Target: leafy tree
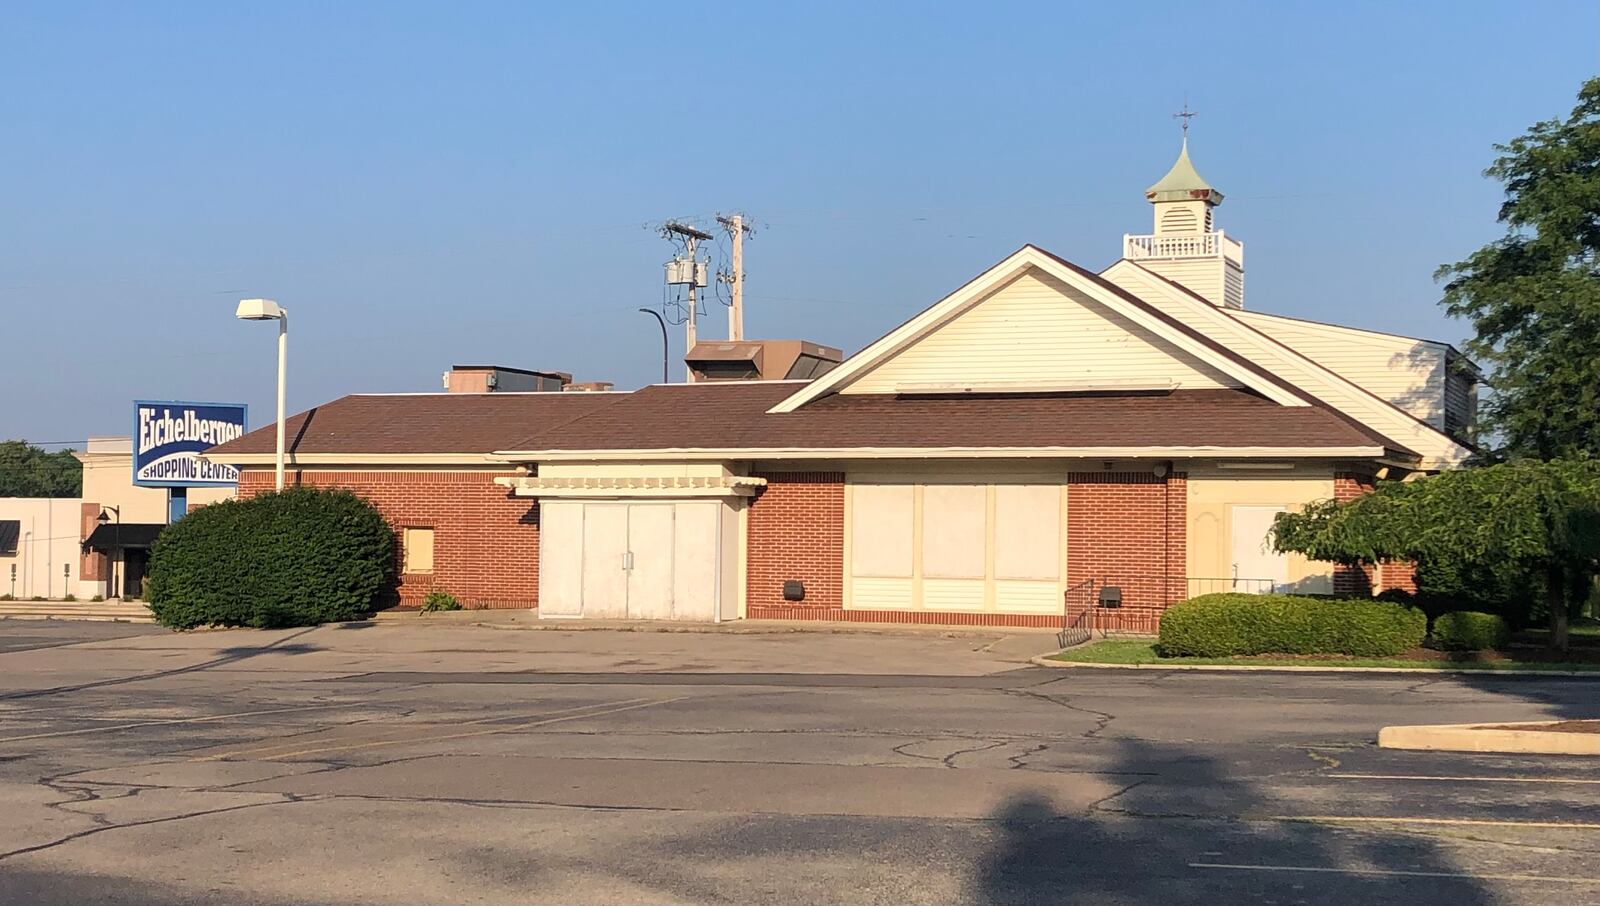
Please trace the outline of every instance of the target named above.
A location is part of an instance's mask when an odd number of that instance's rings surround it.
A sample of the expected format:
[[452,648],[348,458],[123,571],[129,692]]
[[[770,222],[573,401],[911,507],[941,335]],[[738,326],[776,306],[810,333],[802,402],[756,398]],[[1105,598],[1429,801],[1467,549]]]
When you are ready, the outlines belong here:
[[69,449],[51,453],[20,440],[12,441],[0,441],[0,497],[48,497],[63,498],[80,496],[82,483],[82,466]]
[[1507,227],[1506,235],[1460,262],[1440,268],[1435,277],[1446,282],[1441,304],[1452,315],[1470,320],[1477,337],[1466,345],[1472,354],[1492,368],[1492,394],[1483,407],[1481,427],[1498,440],[1502,456],[1547,459],[1600,457],[1600,222],[1600,77],[1584,83],[1570,117],[1537,123],[1523,135],[1495,149],[1501,154],[1484,174],[1505,184],[1505,198],[1497,219]]
[[1567,649],[1569,610],[1582,600],[1572,592],[1587,585],[1600,569],[1600,461],[1520,461],[1444,473],[1410,482],[1383,482],[1374,492],[1347,502],[1322,501],[1296,514],[1279,515],[1272,533],[1276,549],[1301,553],[1310,558],[1348,564],[1371,563],[1387,559],[1414,560],[1425,570],[1430,563],[1509,565],[1528,582],[1542,582],[1554,648]]

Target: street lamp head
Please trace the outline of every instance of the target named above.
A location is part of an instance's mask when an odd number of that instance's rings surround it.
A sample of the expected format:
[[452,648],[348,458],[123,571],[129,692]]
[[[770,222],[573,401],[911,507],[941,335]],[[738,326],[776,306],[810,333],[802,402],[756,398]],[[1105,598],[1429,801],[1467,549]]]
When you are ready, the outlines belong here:
[[236,317],[245,320],[273,320],[282,319],[286,314],[285,310],[274,301],[269,299],[246,299],[239,302],[236,312]]
[[110,521],[110,517],[105,509],[102,509],[98,516],[96,518],[96,522],[103,525]]

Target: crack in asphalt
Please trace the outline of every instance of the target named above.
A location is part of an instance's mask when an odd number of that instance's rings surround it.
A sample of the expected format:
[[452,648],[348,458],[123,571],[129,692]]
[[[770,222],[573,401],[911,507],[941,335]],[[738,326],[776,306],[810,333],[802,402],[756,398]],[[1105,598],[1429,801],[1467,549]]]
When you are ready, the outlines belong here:
[[1112,793],[1090,803],[1084,810],[1082,814],[1083,817],[1091,817],[1102,812],[1113,814],[1130,815],[1134,813],[1118,809],[1109,809],[1105,807],[1108,803],[1145,784],[1152,782],[1152,778],[1145,778],[1126,785]]
[[1072,711],[1092,716],[1098,721],[1095,727],[1079,735],[1082,739],[1098,739],[1100,734],[1117,717],[1113,714],[1075,705],[1054,696],[1036,692],[1029,689],[1018,688],[1002,690],[1005,694],[1022,696],[1041,701]]
[[89,837],[110,831],[142,827],[237,811],[309,801],[308,797],[290,793],[278,793],[279,801],[251,803],[208,809],[120,824],[105,823],[49,841],[0,853],[0,861],[23,855],[45,851]]

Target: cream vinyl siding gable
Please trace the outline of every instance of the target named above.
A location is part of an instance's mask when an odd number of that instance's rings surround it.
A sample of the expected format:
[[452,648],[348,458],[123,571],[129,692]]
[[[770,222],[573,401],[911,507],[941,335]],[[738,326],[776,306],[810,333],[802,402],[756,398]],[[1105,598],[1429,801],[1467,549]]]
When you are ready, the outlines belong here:
[[1430,424],[1425,423],[1292,346],[1265,333],[1240,316],[1242,312],[1220,309],[1168,283],[1126,258],[1107,268],[1100,276],[1218,342],[1228,345],[1234,352],[1308,392],[1332,408],[1354,418],[1385,437],[1420,454],[1424,469],[1459,467],[1473,452]]
[[1442,344],[1352,328],[1309,322],[1264,313],[1239,311],[1235,316],[1325,367],[1440,430],[1445,430],[1445,369],[1446,347]]
[[1093,386],[1098,380],[1113,388],[1133,382],[1173,383],[1185,389],[1235,387],[1240,383],[1200,362],[1053,277],[1032,268],[840,390],[843,394],[894,393],[909,387],[922,387],[950,383]]

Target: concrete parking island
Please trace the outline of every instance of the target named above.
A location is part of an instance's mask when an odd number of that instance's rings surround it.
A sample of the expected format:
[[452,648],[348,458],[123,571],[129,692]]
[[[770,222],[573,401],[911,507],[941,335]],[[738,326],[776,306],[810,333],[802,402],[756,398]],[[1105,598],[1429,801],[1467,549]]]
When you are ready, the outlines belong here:
[[1463,724],[1383,727],[1379,733],[1378,744],[1383,748],[1488,753],[1600,756],[1600,721],[1545,721],[1510,725]]

